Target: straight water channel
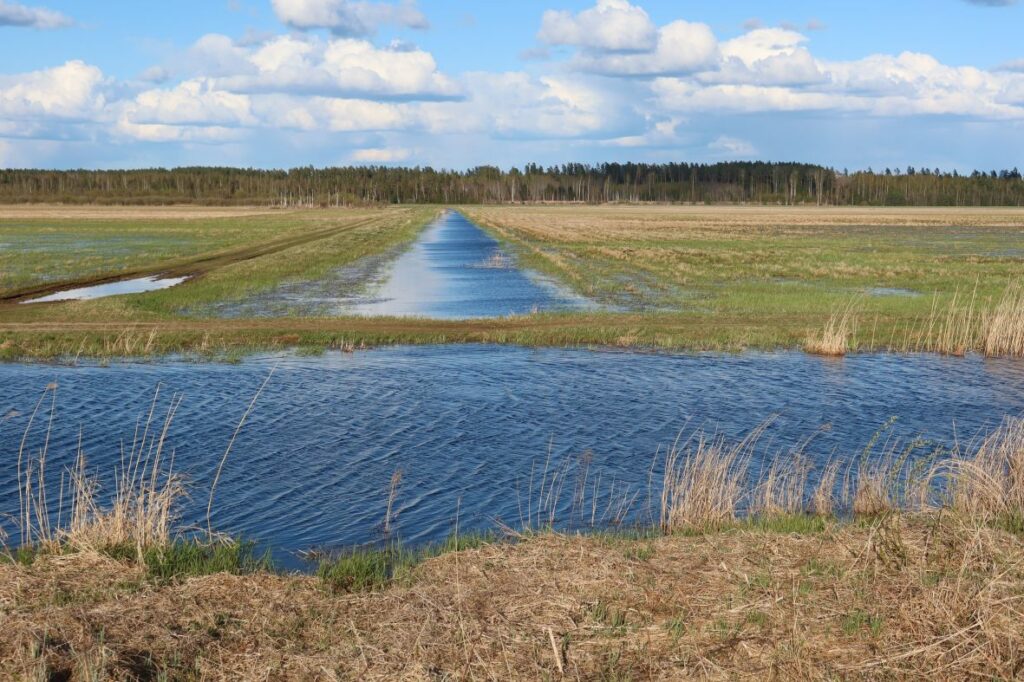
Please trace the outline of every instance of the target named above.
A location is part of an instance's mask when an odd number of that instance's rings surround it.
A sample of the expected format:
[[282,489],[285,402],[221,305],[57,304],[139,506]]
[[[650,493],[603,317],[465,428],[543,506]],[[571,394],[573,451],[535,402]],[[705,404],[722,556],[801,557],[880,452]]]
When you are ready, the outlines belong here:
[[465,319],[527,314],[540,311],[589,309],[597,306],[539,273],[518,267],[515,257],[504,249],[499,242],[460,213],[446,210],[437,220],[430,224],[408,249],[392,257],[372,256],[329,272],[319,280],[286,282],[268,291],[260,292],[240,301],[223,302],[211,307],[214,313],[225,317],[310,316],[336,316],[340,315],[422,317],[440,319]]

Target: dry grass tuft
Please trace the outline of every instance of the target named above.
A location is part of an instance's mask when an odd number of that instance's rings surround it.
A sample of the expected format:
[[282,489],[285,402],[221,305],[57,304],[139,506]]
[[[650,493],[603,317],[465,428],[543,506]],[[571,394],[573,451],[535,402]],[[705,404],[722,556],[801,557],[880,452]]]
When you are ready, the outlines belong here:
[[854,299],[832,313],[822,330],[809,333],[804,345],[804,350],[813,354],[836,357],[846,355],[852,348],[852,338],[856,335],[857,327],[857,315],[859,299]]
[[[78,550],[96,550],[118,546],[135,546],[140,556],[144,548],[165,546],[170,543],[174,530],[173,508],[185,490],[173,472],[173,455],[166,452],[168,433],[181,400],[180,396],[173,397],[161,424],[155,421],[159,388],[145,419],[139,422],[128,450],[122,450],[121,465],[115,473],[115,489],[104,504],[98,477],[89,473],[85,455],[79,446],[74,466],[63,475],[55,511],[47,495],[47,481],[50,434],[56,403],[57,384],[51,384],[45,390],[27,424],[18,456],[18,475],[21,510],[18,526],[22,545],[57,550],[65,546]],[[26,455],[26,447],[36,416],[47,395],[51,396],[50,413],[42,446],[34,457]],[[70,505],[69,515],[65,518],[65,497]]]
[[1024,419],[1010,419],[1005,422],[1000,429],[983,440],[973,456],[952,458],[945,466],[950,484],[950,507],[983,524],[997,522],[1007,523],[1024,530]]
[[1020,357],[1024,356],[1024,286],[1019,282],[1014,282],[1006,288],[1001,299],[993,309],[985,315],[982,325],[982,350],[986,356],[997,356]]
[[765,426],[763,425],[738,443],[730,445],[721,437],[709,437],[699,432],[684,446],[674,445],[669,451],[665,460],[661,498],[660,527],[667,532],[691,529],[707,529],[726,524],[736,519],[742,501],[747,494],[747,473],[751,456]]

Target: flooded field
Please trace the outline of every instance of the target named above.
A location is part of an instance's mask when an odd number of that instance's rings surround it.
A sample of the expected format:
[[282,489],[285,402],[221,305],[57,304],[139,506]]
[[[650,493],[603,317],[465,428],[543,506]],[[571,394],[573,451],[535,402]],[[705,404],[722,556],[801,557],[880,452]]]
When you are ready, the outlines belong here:
[[[256,357],[237,365],[166,362],[73,367],[20,364],[0,365],[0,454],[13,465],[0,468],[0,519],[17,512],[14,460],[34,407],[51,381],[58,385],[50,442],[50,482],[57,487],[62,469],[72,464],[80,438],[91,471],[111,473],[160,386],[155,419],[159,422],[175,393],[183,400],[168,435],[175,471],[187,475],[193,495],[183,510],[186,525],[203,522],[210,482],[236,424],[264,379],[277,367],[231,453],[217,490],[213,528],[257,539],[291,562],[297,549],[379,541],[391,476],[402,470],[393,531],[405,541],[420,542],[447,537],[458,514],[461,529],[494,529],[499,522],[515,526],[525,519],[544,472],[586,465],[591,486],[598,482],[598,521],[612,498],[631,497],[627,517],[645,521],[655,455],[696,427],[738,438],[774,416],[764,435],[758,457],[787,452],[809,438],[805,452],[819,464],[833,457],[852,463],[879,432],[869,458],[922,437],[909,454],[921,458],[957,439],[965,443],[1010,415],[1024,415],[1024,365],[1010,360],[957,359],[933,356],[859,355],[836,361],[798,353],[708,354],[647,354],[479,346],[404,347],[318,357]],[[37,452],[47,438],[49,394],[26,440],[27,452]],[[575,472],[565,480],[566,498],[576,481]]]
[[513,254],[506,252],[496,240],[459,213],[446,210],[408,249],[395,249],[331,271],[318,280],[289,282],[241,301],[220,303],[210,307],[214,313],[225,317],[308,316],[335,316],[342,315],[420,317],[440,319],[462,319],[496,317],[554,310],[597,309],[596,304],[573,293],[555,281],[538,273],[519,268]]

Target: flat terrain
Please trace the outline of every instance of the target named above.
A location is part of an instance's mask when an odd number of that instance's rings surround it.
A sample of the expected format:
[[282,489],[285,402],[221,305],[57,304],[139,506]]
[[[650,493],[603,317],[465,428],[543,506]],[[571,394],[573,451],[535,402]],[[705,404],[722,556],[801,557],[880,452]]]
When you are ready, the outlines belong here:
[[[1019,276],[1024,258],[1024,211],[1011,209],[886,209],[791,207],[589,206],[472,206],[463,212],[510,245],[523,264],[554,276],[571,288],[606,305],[605,312],[561,313],[461,322],[400,319],[292,318],[218,320],[211,318],[211,304],[242,299],[286,281],[313,280],[332,268],[409,243],[440,207],[309,210],[17,206],[0,208],[0,354],[7,358],[164,353],[178,351],[226,354],[286,346],[324,348],[396,343],[483,341],[505,343],[706,349],[800,348],[840,310],[853,311],[844,339],[851,349],[966,351],[981,345],[980,324]],[[92,301],[23,306],[18,301],[63,287],[159,273],[193,276],[186,284],[160,292]],[[966,341],[947,348],[954,316]]]
[[[1024,258],[1024,211],[1008,209],[882,209],[727,207],[472,207],[466,213],[519,246],[529,264],[564,279],[589,296],[632,308],[672,312],[705,328],[705,339],[717,338],[725,345],[792,346],[839,308],[854,306],[861,323],[854,346],[900,346],[908,331],[925,324],[933,309],[945,311],[957,294],[960,301],[974,299],[976,307],[993,306],[1019,274]],[[753,322],[748,340],[730,333],[729,321],[739,319]]]

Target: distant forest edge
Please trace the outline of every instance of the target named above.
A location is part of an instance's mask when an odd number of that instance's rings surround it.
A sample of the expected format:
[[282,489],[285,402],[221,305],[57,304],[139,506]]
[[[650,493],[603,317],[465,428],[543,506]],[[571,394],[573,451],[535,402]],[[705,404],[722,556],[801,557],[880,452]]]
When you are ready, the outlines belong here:
[[1024,181],[1019,170],[976,172],[969,175],[922,169],[847,172],[810,164],[753,162],[730,162],[711,164],[568,164],[546,168],[533,164],[509,170],[486,166],[464,171],[387,167],[295,168],[287,171],[209,167],[100,171],[0,170],[0,203],[45,203],[262,205],[288,207],[369,204],[469,204],[535,202],[636,203],[735,203],[891,206],[1024,206]]

